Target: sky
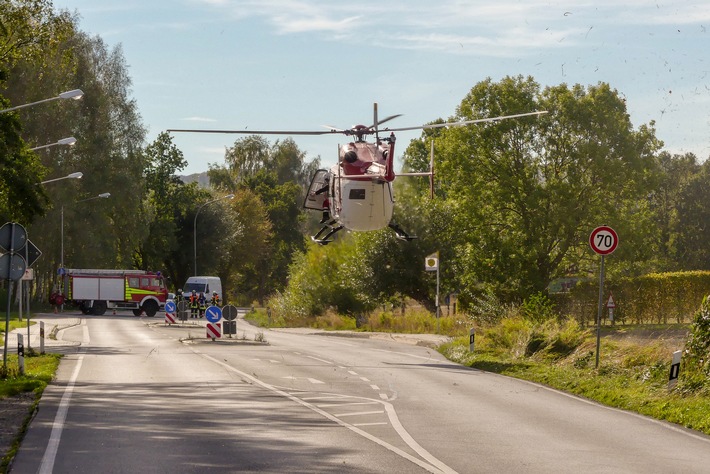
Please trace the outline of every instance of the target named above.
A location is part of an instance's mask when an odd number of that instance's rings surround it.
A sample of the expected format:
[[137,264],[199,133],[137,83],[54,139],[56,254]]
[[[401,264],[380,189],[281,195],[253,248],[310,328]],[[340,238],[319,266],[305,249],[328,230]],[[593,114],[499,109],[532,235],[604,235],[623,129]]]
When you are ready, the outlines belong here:
[[[507,76],[531,76],[542,86],[609,83],[625,99],[633,128],[655,121],[656,135],[671,153],[694,152],[702,162],[710,156],[710,8],[708,0],[486,0],[409,0],[336,2],[323,0],[54,0],[54,7],[78,13],[80,30],[101,38],[110,49],[121,48],[132,82],[132,93],[151,142],[163,131],[176,128],[322,130],[323,124],[345,129],[356,124],[373,124],[373,103],[378,103],[379,117],[403,114],[387,124],[393,127],[409,127],[455,116],[458,105],[477,83],[488,78],[496,82]],[[242,135],[172,135],[189,163],[183,174],[199,173],[224,163],[224,151]],[[337,145],[345,140],[341,135],[293,138],[309,160],[318,156],[325,168],[335,163]],[[422,136],[417,131],[397,133],[398,159],[411,140]]]

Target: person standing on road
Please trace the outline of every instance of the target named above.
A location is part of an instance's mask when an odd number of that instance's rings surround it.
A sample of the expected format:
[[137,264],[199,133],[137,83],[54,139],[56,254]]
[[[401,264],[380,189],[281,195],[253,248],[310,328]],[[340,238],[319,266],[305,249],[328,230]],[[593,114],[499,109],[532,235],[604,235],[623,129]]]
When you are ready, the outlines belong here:
[[205,296],[203,292],[200,292],[199,299],[198,297],[199,305],[199,316],[200,318],[204,317],[205,311],[206,311],[207,301]]
[[218,295],[216,291],[213,291],[212,296],[210,303],[212,306],[216,306],[219,307],[220,303],[219,295]]
[[197,295],[195,290],[193,290],[190,296],[189,300],[189,304],[191,312],[191,318],[197,318],[198,316],[199,301],[198,295]]

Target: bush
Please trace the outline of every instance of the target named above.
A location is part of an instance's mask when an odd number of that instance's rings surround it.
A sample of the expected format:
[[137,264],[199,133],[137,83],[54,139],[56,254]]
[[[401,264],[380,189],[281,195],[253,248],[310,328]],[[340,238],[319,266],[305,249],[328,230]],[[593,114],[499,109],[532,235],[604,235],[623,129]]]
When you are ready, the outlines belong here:
[[710,390],[710,299],[706,296],[702,301],[701,305],[696,313],[692,324],[690,334],[686,346],[684,362],[679,379],[679,390],[687,392],[694,392]]
[[521,316],[533,322],[539,323],[553,319],[557,317],[554,307],[553,302],[549,299],[545,293],[540,292],[530,296],[524,300],[519,309]]

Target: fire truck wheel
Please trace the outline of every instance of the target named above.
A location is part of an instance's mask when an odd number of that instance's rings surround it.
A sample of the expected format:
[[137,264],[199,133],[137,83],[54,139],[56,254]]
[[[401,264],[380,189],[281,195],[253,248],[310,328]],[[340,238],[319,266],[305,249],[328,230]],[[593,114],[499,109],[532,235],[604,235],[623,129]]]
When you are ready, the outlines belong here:
[[132,310],[134,315],[136,316],[140,316],[141,315],[143,310],[139,308],[138,309],[134,309]]
[[79,304],[79,308],[82,313],[82,314],[87,315],[91,313],[92,312],[92,308],[91,307],[87,307],[84,303]]
[[95,315],[104,315],[107,309],[107,305],[106,302],[102,301],[94,301],[94,303],[92,309],[92,313]]
[[154,317],[158,311],[159,307],[158,303],[152,300],[151,300],[144,302],[143,309],[148,317]]

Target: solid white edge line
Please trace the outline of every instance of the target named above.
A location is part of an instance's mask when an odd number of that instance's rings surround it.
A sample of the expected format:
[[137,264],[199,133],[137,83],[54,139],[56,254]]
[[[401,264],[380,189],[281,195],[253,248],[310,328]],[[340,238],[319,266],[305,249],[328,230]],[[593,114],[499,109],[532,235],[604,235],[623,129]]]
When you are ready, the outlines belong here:
[[[85,348],[80,348],[76,365],[62,396],[53,424],[49,440],[38,471],[41,474],[52,474],[53,468],[67,415],[75,384],[81,369],[83,362]],[[88,327],[85,324],[85,320],[82,321],[83,329],[82,345],[89,343]]]

